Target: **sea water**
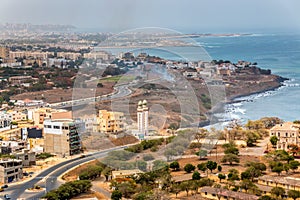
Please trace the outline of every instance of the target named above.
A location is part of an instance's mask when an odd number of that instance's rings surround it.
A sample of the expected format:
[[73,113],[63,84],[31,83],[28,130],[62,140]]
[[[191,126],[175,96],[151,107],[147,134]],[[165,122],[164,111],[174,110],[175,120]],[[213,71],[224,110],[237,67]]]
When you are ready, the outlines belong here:
[[[237,103],[226,105],[225,120],[239,119],[243,124],[248,120],[253,120],[268,116],[275,116],[287,121],[291,121],[300,119],[300,33],[296,34],[284,34],[253,34],[229,37],[205,37],[193,38],[194,42],[202,47],[169,47],[150,49],[137,49],[133,51],[137,54],[143,52],[156,56],[159,56],[166,59],[177,60],[183,60],[187,59],[191,61],[200,59],[205,60],[210,59],[221,60],[228,60],[234,62],[241,60],[252,62],[257,62],[259,67],[266,69],[271,69],[273,73],[289,79],[283,86],[275,90],[240,98],[235,100],[242,100]],[[117,54],[121,52],[132,51],[132,49],[113,49],[112,53]]]

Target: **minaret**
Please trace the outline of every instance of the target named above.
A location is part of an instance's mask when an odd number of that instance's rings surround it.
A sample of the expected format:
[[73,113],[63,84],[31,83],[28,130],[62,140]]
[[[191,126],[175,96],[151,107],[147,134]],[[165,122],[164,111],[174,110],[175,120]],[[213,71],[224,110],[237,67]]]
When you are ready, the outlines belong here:
[[148,135],[148,112],[147,101],[145,100],[143,101],[139,101],[137,111],[138,130],[139,134],[144,135]]

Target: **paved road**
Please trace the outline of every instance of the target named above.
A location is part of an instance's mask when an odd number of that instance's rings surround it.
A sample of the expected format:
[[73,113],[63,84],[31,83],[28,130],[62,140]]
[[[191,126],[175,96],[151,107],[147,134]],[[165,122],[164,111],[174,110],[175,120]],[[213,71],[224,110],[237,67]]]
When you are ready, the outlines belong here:
[[[26,182],[15,185],[10,186],[2,193],[1,198],[5,194],[10,194],[12,199],[23,198],[33,200],[38,199],[44,195],[47,192],[58,187],[58,186],[62,184],[57,178],[69,169],[89,161],[106,156],[108,152],[125,148],[125,146],[121,146],[123,147],[116,147],[109,149],[93,153],[83,158],[76,158],[62,162],[47,169],[40,173],[34,178],[33,179]],[[47,189],[45,191],[38,193],[33,193],[25,192],[26,189],[31,187],[36,184],[39,185]]]
[[133,85],[135,84],[131,83],[130,84],[124,85],[122,85],[114,87],[115,91],[114,93],[109,94],[95,97],[91,97],[82,99],[68,101],[50,104],[49,106],[53,108],[68,108],[73,106],[77,106],[84,105],[95,102],[107,100],[110,100],[127,96],[128,96],[133,92],[128,88]]

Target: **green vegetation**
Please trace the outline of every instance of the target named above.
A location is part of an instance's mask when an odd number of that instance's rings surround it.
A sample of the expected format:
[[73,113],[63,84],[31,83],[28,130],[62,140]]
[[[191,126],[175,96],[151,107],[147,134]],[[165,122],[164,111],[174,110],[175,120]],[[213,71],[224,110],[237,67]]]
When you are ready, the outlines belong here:
[[82,172],[79,175],[79,179],[82,180],[94,180],[96,178],[101,176],[101,171],[102,173],[103,169],[101,166],[93,165],[95,166],[90,166]]
[[176,161],[173,162],[169,164],[171,165],[169,167],[175,171],[178,171],[180,168],[180,166],[178,162]]
[[191,164],[187,164],[184,166],[184,170],[188,173],[190,173],[195,170],[195,166]]
[[276,146],[279,139],[275,136],[272,136],[270,139],[270,141],[274,148]]
[[122,198],[122,194],[119,190],[115,190],[112,192],[111,199],[114,200],[121,200]]
[[41,159],[39,160],[46,159],[52,157],[56,156],[55,155],[45,152],[43,153],[41,153],[36,155],[36,159]]
[[89,191],[92,186],[91,182],[88,180],[78,180],[76,181],[68,182],[60,186],[58,189],[49,191],[43,198],[45,198],[48,200],[53,200],[70,199],[82,193]]
[[139,144],[137,144],[131,147],[124,149],[127,151],[135,153],[140,153],[144,150],[150,149],[154,147],[156,147],[163,144],[164,140],[162,137],[161,139],[149,140],[145,140],[143,141]]

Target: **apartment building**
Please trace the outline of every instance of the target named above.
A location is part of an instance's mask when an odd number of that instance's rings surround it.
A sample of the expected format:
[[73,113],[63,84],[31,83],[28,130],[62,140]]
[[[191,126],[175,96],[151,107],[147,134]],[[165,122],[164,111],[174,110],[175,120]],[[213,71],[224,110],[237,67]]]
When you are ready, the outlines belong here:
[[45,120],[44,123],[44,151],[50,153],[52,153],[63,156],[67,156],[76,154],[80,153],[81,149],[80,130],[83,125],[82,123],[69,119],[52,119],[50,120]]
[[22,160],[14,159],[4,159],[0,160],[0,182],[3,183],[9,183],[15,181],[17,181],[23,178],[23,173],[22,168],[23,168],[22,164]]
[[0,132],[6,130],[10,129],[11,122],[11,118],[10,114],[9,114],[5,112],[0,112]]
[[10,84],[15,85],[20,85],[24,83],[27,83],[33,80],[34,79],[30,76],[12,76],[8,79],[10,83]]
[[125,120],[124,113],[120,112],[115,112],[104,110],[99,110],[99,117],[97,117],[97,124],[96,124],[98,133],[99,132],[106,133],[118,133],[123,131],[124,129],[124,122]]
[[270,137],[275,136],[278,138],[277,146],[276,147],[277,149],[288,150],[290,144],[300,145],[300,136],[299,132],[300,124],[295,124],[292,122],[286,122],[284,123],[278,124],[274,126],[274,127],[270,129]]
[[47,107],[43,107],[45,108],[34,109],[36,110],[30,110],[28,114],[28,118],[34,121],[34,126],[43,127],[44,121],[47,119],[72,119],[72,112],[70,111],[65,110],[61,109],[55,109]]
[[7,59],[9,56],[9,48],[2,46],[0,46],[0,57],[3,59]]
[[27,114],[23,112],[15,110],[11,110],[7,111],[8,115],[9,113],[11,117],[11,121],[16,122],[23,121],[27,120]]

